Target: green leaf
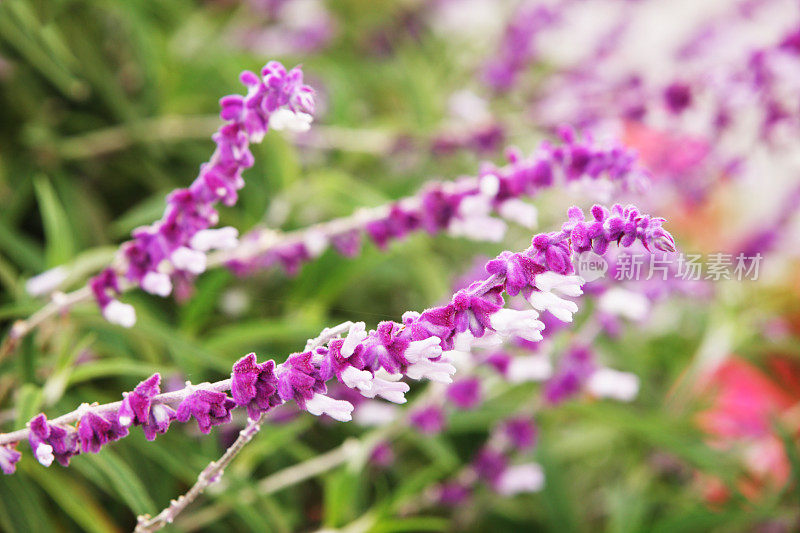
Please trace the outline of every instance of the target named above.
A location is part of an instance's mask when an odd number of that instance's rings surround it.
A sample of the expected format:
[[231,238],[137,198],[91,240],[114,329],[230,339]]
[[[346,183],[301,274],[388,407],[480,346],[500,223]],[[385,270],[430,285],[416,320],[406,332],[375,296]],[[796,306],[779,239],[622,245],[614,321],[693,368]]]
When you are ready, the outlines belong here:
[[41,410],[43,396],[41,388],[30,383],[26,383],[20,387],[17,394],[16,409],[16,416],[18,425],[23,425]]
[[12,476],[5,476],[0,484],[0,529],[9,532],[22,532],[55,531],[54,526],[44,505],[40,493],[23,472],[19,472]]
[[193,297],[181,308],[181,327],[191,333],[196,333],[212,317],[224,290],[230,282],[232,275],[225,270],[219,270],[209,273],[198,280]]
[[791,432],[782,424],[776,421],[774,424],[778,434],[782,441],[786,455],[789,461],[791,469],[792,479],[787,485],[789,490],[793,490],[795,497],[795,501],[800,505],[800,454],[797,443]]
[[[81,527],[86,531],[97,533],[105,533],[119,531],[110,517],[99,503],[91,494],[85,485],[81,483],[77,477],[62,472],[55,468],[44,469],[36,465],[28,470],[30,474],[59,507]],[[72,461],[78,461],[84,458],[76,458]]]
[[390,493],[389,498],[389,502],[393,510],[398,511],[409,500],[415,498],[433,483],[444,478],[447,471],[437,466],[429,466],[416,471],[407,472],[403,477],[401,484]]
[[34,179],[34,184],[40,212],[44,228],[46,243],[46,254],[48,267],[53,267],[68,262],[74,255],[74,242],[68,218],[50,182],[43,176],[39,176]]
[[540,443],[538,450],[538,459],[544,469],[546,479],[544,489],[539,493],[546,512],[546,518],[550,531],[558,532],[565,531],[580,531],[579,525],[576,519],[579,515],[569,488],[569,481],[564,477],[562,468],[553,460],[547,443]]
[[126,503],[133,513],[137,514],[150,513],[156,511],[155,505],[142,482],[133,470],[112,450],[106,449],[103,453],[90,456],[86,462],[91,463],[102,472],[109,481],[113,491],[111,495],[119,495]]
[[39,272],[45,269],[45,262],[40,249],[33,240],[23,234],[19,234],[9,227],[4,221],[0,220],[0,247],[7,256],[13,260],[19,265],[25,269],[34,272]]
[[358,502],[361,491],[361,476],[360,472],[354,472],[347,468],[343,468],[335,471],[326,476],[324,480],[324,516],[323,523],[328,527],[336,527],[341,526],[354,518],[357,510]]
[[384,519],[379,522],[369,529],[370,533],[416,532],[419,531],[448,531],[452,529],[452,524],[451,520],[440,517],[429,517],[419,516],[417,517]]
[[215,329],[203,343],[206,348],[212,351],[235,354],[241,353],[249,350],[255,345],[271,342],[303,341],[311,336],[316,336],[324,326],[321,322],[314,322],[307,320],[299,320],[288,318],[281,318],[277,319],[259,319],[248,321],[242,321]]
[[154,373],[159,372],[171,372],[171,368],[147,364],[142,362],[116,358],[90,362],[75,367],[68,379],[68,384],[71,386],[83,382],[95,379],[114,376],[129,376],[139,378],[148,377]]

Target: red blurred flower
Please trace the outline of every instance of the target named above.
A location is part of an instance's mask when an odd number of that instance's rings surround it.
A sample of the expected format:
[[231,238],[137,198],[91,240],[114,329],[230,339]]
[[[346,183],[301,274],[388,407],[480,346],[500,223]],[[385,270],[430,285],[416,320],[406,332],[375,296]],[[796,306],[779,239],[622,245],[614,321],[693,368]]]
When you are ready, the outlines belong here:
[[[775,432],[775,422],[786,425],[797,435],[799,427],[796,412],[800,403],[800,365],[783,357],[771,357],[764,371],[744,360],[734,356],[723,362],[701,379],[700,388],[701,397],[710,399],[712,405],[697,415],[697,423],[709,436],[708,442],[712,447],[738,454],[746,471],[745,476],[739,480],[738,488],[748,499],[757,499],[762,493],[781,489],[789,479],[790,467],[781,438]],[[728,490],[719,479],[700,473],[697,479],[707,500],[712,503],[723,503],[728,497]]]

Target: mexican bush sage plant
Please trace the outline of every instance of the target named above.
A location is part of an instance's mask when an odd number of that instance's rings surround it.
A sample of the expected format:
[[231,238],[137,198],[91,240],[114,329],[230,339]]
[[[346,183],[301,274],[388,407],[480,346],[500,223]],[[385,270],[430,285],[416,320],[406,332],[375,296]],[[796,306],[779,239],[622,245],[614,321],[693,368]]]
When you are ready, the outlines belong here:
[[[489,276],[454,294],[449,304],[403,315],[402,322],[382,322],[370,332],[362,322],[351,324],[343,337],[336,337],[323,344],[290,355],[280,365],[271,360],[259,363],[255,354],[246,355],[232,366],[231,378],[210,384],[189,385],[179,391],[160,394],[160,376],[155,374],[124,395],[122,401],[98,406],[82,405],[75,411],[50,421],[42,413],[33,418],[26,429],[0,436],[4,471],[11,474],[20,455],[13,446],[26,437],[37,460],[46,467],[55,460],[66,466],[74,454],[99,452],[103,446],[127,436],[131,427],[140,426],[149,440],[166,431],[173,421],[187,422],[194,417],[201,432],[208,433],[213,426],[230,423],[232,409],[244,407],[253,426],[260,423],[262,415],[285,402],[294,401],[299,408],[318,416],[324,414],[343,423],[352,419],[353,404],[326,395],[329,382],[336,381],[368,398],[380,397],[394,403],[404,403],[409,387],[402,378],[450,383],[456,370],[447,357],[461,338],[473,343],[489,335],[517,335],[534,342],[540,339],[544,324],[537,319],[542,311],[569,322],[578,305],[566,298],[581,296],[583,280],[573,272],[571,253],[593,249],[603,253],[612,241],[626,247],[639,240],[645,247],[663,250],[674,250],[672,237],[661,225],[663,220],[643,215],[635,208],[616,205],[609,210],[597,205],[592,211],[593,221],[588,221],[579,208],[570,209],[569,218],[560,231],[535,235],[531,247],[520,253],[504,252],[485,266]],[[533,308],[527,311],[506,308],[504,296],[523,295]],[[451,393],[466,408],[474,399],[474,386]],[[505,482],[495,481],[509,493],[515,491],[513,478]]]
[[[327,330],[281,362],[247,354],[232,365],[230,377],[213,383],[187,384],[181,389],[163,393],[160,373],[153,374],[112,404],[82,404],[72,412],[50,419],[42,412],[31,419],[24,429],[0,435],[0,469],[12,475],[22,454],[17,445],[26,440],[35,459],[46,468],[56,462],[66,467],[77,454],[96,453],[140,426],[147,440],[154,440],[176,423],[195,421],[200,432],[207,435],[216,426],[231,424],[234,410],[246,412],[248,423],[222,458],[206,467],[191,490],[154,517],[141,516],[137,530],[150,532],[170,522],[210,484],[218,480],[231,460],[258,432],[266,414],[288,402],[313,415],[349,422],[357,403],[378,398],[396,404],[405,404],[410,380],[450,384],[442,398],[460,410],[472,409],[482,401],[484,385],[477,374],[467,374],[453,382],[458,357],[473,350],[514,341],[536,346],[548,321],[572,322],[585,280],[575,273],[573,256],[588,252],[604,256],[613,243],[626,248],[637,243],[649,251],[675,251],[675,242],[660,218],[645,215],[633,206],[595,206],[588,215],[573,206],[560,230],[536,235],[524,252],[505,251],[486,263],[481,278],[454,293],[447,303],[419,312],[408,311],[397,321],[382,321],[370,330],[364,322],[347,323]],[[363,234],[381,248],[413,231],[440,232],[481,240],[499,241],[507,228],[502,217],[532,228],[536,223],[536,210],[520,199],[550,186],[604,177],[622,189],[637,189],[647,173],[638,166],[634,154],[617,145],[605,145],[579,136],[569,128],[561,129],[562,145],[545,142],[530,159],[510,150],[507,167],[484,166],[477,177],[427,185],[418,195],[344,219],[324,224],[269,242],[269,232],[259,229],[239,243],[236,228],[217,228],[216,204],[233,205],[244,182],[241,174],[254,163],[249,144],[260,142],[268,129],[308,130],[314,106],[313,91],[305,84],[299,67],[287,72],[281,64],[270,61],[258,75],[245,71],[240,78],[248,94],[221,99],[223,125],[213,137],[218,147],[191,186],[170,193],[163,218],[133,232],[133,240],[121,246],[115,264],[91,279],[88,286],[107,321],[130,328],[135,324],[134,308],[116,299],[129,285],[160,296],[169,296],[177,279],[192,279],[208,267],[207,251],[226,250],[223,263],[239,274],[279,264],[291,273],[331,244],[345,255],[356,255]],[[523,412],[509,414],[471,464],[468,474],[506,495],[537,489],[544,480],[539,464],[507,465],[508,452],[532,448],[537,431]],[[622,382],[631,391],[629,378],[594,364],[588,348],[574,348],[564,358],[553,376],[495,354],[478,362],[496,368],[510,383],[548,375],[544,396],[553,404],[585,387],[598,396],[631,397],[618,391]],[[427,434],[439,432],[447,421],[438,400],[418,403],[407,415],[408,424]],[[467,488],[456,483],[439,487],[441,501],[457,501]],[[344,390],[354,401],[338,398]]]
[[[507,230],[507,220],[533,230],[537,224],[537,209],[526,200],[549,188],[590,182],[609,191],[641,191],[649,184],[649,172],[638,163],[635,153],[617,143],[596,141],[589,134],[581,138],[572,128],[564,127],[559,129],[560,143],[542,142],[537,150],[527,158],[517,149],[507,150],[508,165],[500,167],[487,163],[482,166],[477,176],[462,178],[453,182],[429,182],[415,195],[378,207],[360,209],[351,216],[332,220],[283,234],[272,229],[257,228],[238,239],[238,231],[231,227],[198,231],[190,248],[180,251],[179,256],[195,258],[193,270],[176,270],[174,263],[162,260],[158,263],[165,296],[174,279],[187,283],[207,267],[224,265],[238,275],[247,275],[278,265],[289,275],[296,274],[304,263],[311,261],[330,247],[347,257],[357,256],[365,235],[383,251],[391,241],[401,239],[412,232],[423,231],[432,234],[443,231],[455,236],[477,240],[500,241]],[[94,297],[104,311],[109,304],[122,313],[123,326],[133,323],[135,312],[131,306],[118,302],[112,296],[137,285],[124,282],[114,268],[107,268],[89,282],[89,287],[66,294],[54,293],[53,301],[27,320],[17,322],[0,350],[0,356],[10,351],[9,344],[17,341],[48,317],[66,311],[78,302]],[[62,280],[64,267],[57,267],[29,281],[36,294],[49,292]],[[162,227],[157,222],[146,231]],[[121,250],[125,250],[136,243],[126,243]],[[199,249],[206,251],[217,248],[206,256]],[[170,197],[184,193],[175,190]]]
[[[244,185],[243,172],[253,165],[253,156],[249,148],[250,144],[261,142],[268,129],[304,131],[309,128],[314,107],[313,90],[303,83],[303,73],[298,67],[288,71],[279,63],[274,61],[266,65],[259,76],[249,71],[243,72],[240,78],[248,91],[246,96],[233,95],[222,98],[220,116],[226,123],[212,136],[217,146],[209,162],[202,165],[197,179],[187,189],[179,189],[168,195],[166,213],[158,222],[134,231],[132,240],[120,249],[119,261],[123,279],[159,296],[168,296],[172,291],[172,278],[178,276],[196,276],[206,269],[206,251],[236,246],[238,231],[234,228],[209,229],[217,224],[218,216],[214,206],[218,201],[230,206],[237,202],[237,193]],[[131,306],[117,301],[114,296],[121,293],[119,276],[116,269],[107,269],[90,281],[91,290],[106,319],[126,327],[132,326],[135,321],[135,312]]]

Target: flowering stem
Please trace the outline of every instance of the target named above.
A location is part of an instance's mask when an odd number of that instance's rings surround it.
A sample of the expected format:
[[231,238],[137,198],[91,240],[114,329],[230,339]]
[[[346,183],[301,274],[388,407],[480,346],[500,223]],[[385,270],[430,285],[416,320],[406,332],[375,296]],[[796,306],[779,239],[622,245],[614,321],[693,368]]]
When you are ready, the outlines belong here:
[[[372,208],[362,209],[349,216],[335,219],[293,231],[284,233],[269,229],[255,230],[253,239],[240,242],[234,249],[209,253],[208,262],[209,268],[223,265],[232,260],[245,261],[283,246],[304,242],[306,236],[311,233],[321,234],[329,238],[335,235],[344,234],[362,227],[367,223],[384,218],[390,210],[390,205],[386,204]],[[0,346],[0,363],[12,353],[20,340],[38,327],[48,319],[67,310],[77,304],[92,301],[92,291],[86,286],[68,293],[54,293],[52,300],[28,318],[15,322],[6,338]],[[125,291],[136,286],[132,284],[123,284],[121,289]],[[463,185],[473,187],[477,186],[477,179],[473,182]],[[406,203],[415,201],[412,197],[400,201]]]
[[[218,392],[228,392],[231,388],[231,379],[230,378],[208,384],[189,385],[179,390],[155,395],[151,402],[172,405],[177,404],[198,388]],[[326,328],[317,338],[309,340],[307,346],[315,347],[323,344],[341,333],[346,332],[353,323],[345,322],[332,328]],[[26,428],[8,433],[0,434],[0,446],[27,439],[30,433],[30,429]],[[50,423],[63,425],[75,423],[82,417],[85,411],[79,408],[75,410],[50,421]],[[92,406],[91,411],[98,414],[117,412],[122,405],[122,401]]]
[[[225,469],[245,446],[259,432],[266,413],[262,413],[257,419],[250,419],[235,441],[218,460],[211,462],[199,475],[195,483],[188,492],[173,501],[156,516],[151,518],[147,515],[139,515],[135,532],[142,533],[156,531],[169,524],[210,485],[220,479]],[[338,335],[347,331],[353,323],[346,322],[334,327],[323,330],[319,336],[307,342],[305,349],[309,350],[321,346]]]
[[[231,378],[220,381],[195,385],[189,384],[184,388],[179,390],[155,395],[152,399],[153,403],[172,405],[179,403],[198,388],[211,391],[220,392],[230,391],[231,385]],[[26,428],[11,432],[0,434],[0,446],[28,439],[30,429]],[[64,425],[75,423],[87,412],[81,407],[71,412],[49,421],[51,424]],[[89,410],[96,414],[113,413],[118,412],[122,405],[122,401],[90,406]]]
[[[620,150],[600,148],[587,153],[589,144],[582,144],[571,131],[562,133],[565,145],[557,148],[545,143],[536,156],[529,160],[521,160],[518,153],[510,155],[508,167],[485,170],[477,177],[459,179],[455,182],[431,183],[417,194],[382,206],[359,210],[349,216],[314,225],[304,229],[284,233],[269,229],[254,230],[232,249],[209,254],[206,267],[227,265],[236,271],[262,267],[257,259],[267,257],[271,253],[289,253],[298,264],[311,258],[306,245],[310,239],[326,243],[355,234],[368,233],[371,224],[384,225],[389,233],[376,243],[381,247],[389,237],[396,238],[409,231],[423,229],[417,225],[406,227],[397,235],[392,234],[397,229],[396,211],[411,217],[431,217],[438,230],[447,229],[449,223],[458,221],[459,217],[451,213],[443,224],[425,203],[427,195],[435,193],[442,196],[436,202],[445,202],[448,209],[458,208],[466,197],[494,202],[493,209],[498,210],[498,204],[521,195],[533,195],[540,189],[553,184],[551,166],[561,168],[569,181],[585,174],[595,180],[603,169],[612,180],[630,181],[637,173],[631,156]],[[10,354],[19,339],[28,334],[46,319],[92,297],[91,291],[81,289],[65,295],[60,295],[30,318],[16,323],[0,348],[0,361]],[[502,192],[496,184],[496,190],[489,194],[482,190],[487,173],[495,177],[497,183],[511,189]],[[591,167],[587,164],[581,169],[573,168],[572,158],[591,153],[596,160]],[[123,292],[136,285],[126,282],[122,272],[115,271],[119,292]],[[541,170],[547,178],[541,181],[536,177]],[[299,247],[303,252],[291,251]],[[495,220],[484,216],[485,221]]]

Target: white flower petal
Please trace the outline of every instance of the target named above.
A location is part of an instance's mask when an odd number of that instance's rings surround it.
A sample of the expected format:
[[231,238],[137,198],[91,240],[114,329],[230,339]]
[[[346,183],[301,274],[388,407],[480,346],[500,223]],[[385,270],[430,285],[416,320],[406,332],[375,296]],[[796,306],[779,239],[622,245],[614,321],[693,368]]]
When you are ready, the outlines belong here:
[[191,248],[197,250],[205,252],[214,249],[231,249],[238,245],[238,229],[229,226],[220,228],[202,230],[197,232],[192,238],[190,242]]
[[136,316],[134,308],[130,304],[125,304],[117,300],[111,300],[103,309],[103,316],[110,322],[128,328],[132,327],[136,321]]
[[348,402],[343,400],[337,400],[318,393],[316,393],[312,398],[305,403],[307,411],[316,416],[320,416],[325,413],[332,418],[339,421],[346,422],[352,420],[352,413],[354,406]]
[[186,247],[180,247],[172,253],[170,260],[177,269],[187,271],[193,274],[200,274],[206,270],[206,256],[203,252]]
[[543,487],[545,479],[542,467],[536,463],[509,466],[502,474],[495,485],[496,490],[501,494],[505,496],[510,496],[521,493],[539,492]]
[[172,290],[172,283],[169,276],[163,273],[150,271],[146,274],[142,280],[141,285],[144,290],[149,293],[164,297],[168,296]]

